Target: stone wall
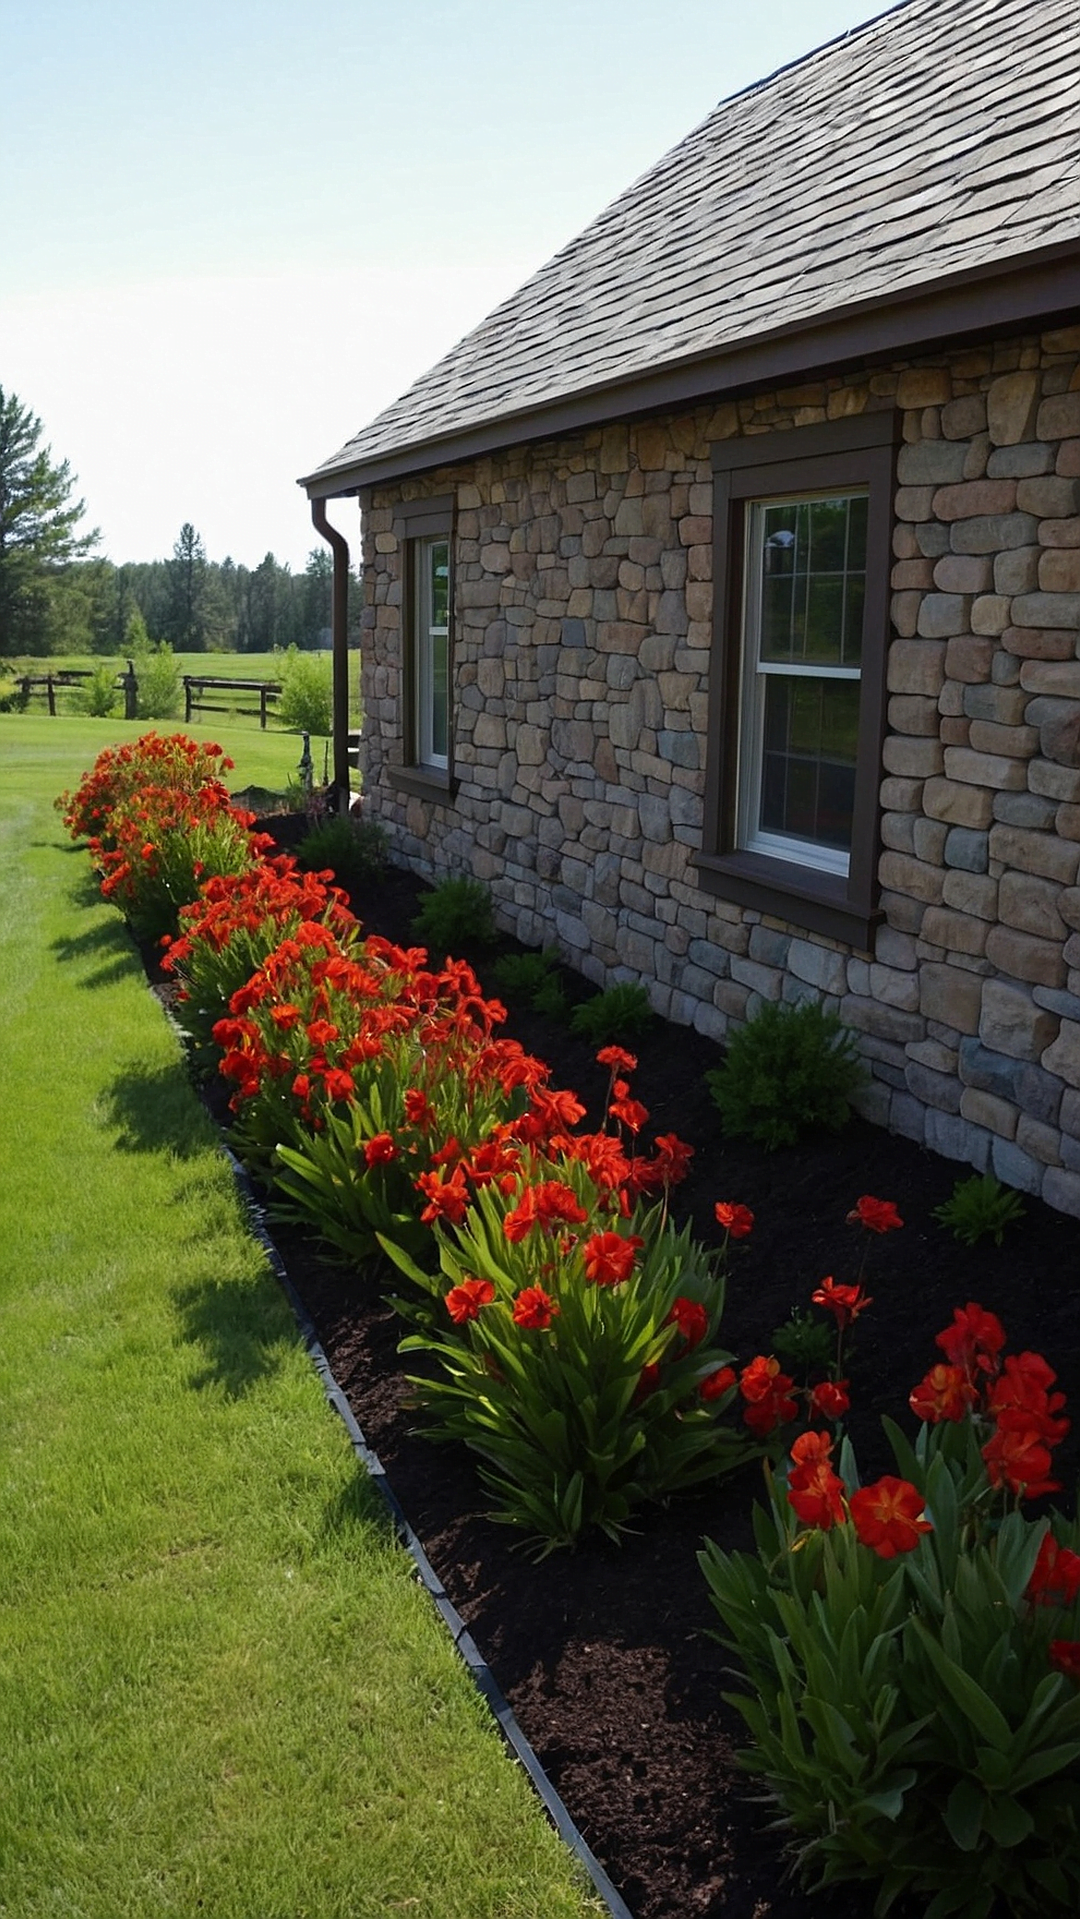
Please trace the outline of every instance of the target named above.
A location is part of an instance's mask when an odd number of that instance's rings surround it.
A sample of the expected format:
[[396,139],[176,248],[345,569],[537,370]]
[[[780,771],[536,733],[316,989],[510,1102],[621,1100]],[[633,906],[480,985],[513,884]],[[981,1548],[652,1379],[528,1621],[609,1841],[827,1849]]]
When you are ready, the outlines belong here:
[[[518,449],[373,492],[363,500],[365,586],[365,792],[400,861],[433,878],[469,870],[491,886],[501,923],[531,945],[551,940],[593,980],[644,979],[658,1012],[719,1038],[765,999],[818,996],[856,1030],[873,1078],[862,1103],[869,1118],[1080,1214],[1080,331],[1075,327]],[[692,866],[701,831],[711,623],[712,442],[896,405],[904,418],[897,477],[888,717],[882,784],[881,924],[869,955],[701,892]],[[397,500],[455,492],[454,800],[434,802],[400,793],[387,772],[401,763],[400,642],[402,545],[394,526]]]

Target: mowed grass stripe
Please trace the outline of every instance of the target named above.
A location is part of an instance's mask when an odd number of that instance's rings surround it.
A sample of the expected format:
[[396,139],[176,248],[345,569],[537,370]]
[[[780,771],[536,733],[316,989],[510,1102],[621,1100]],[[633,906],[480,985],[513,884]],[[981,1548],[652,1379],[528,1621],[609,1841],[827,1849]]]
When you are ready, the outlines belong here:
[[600,1911],[494,1730],[327,1404],[261,1250],[248,1234],[229,1174],[121,923],[88,887],[85,855],[68,852],[51,798],[87,765],[86,723],[0,716],[0,1084],[3,1088],[0,1222],[0,1912],[10,1915],[575,1915]]

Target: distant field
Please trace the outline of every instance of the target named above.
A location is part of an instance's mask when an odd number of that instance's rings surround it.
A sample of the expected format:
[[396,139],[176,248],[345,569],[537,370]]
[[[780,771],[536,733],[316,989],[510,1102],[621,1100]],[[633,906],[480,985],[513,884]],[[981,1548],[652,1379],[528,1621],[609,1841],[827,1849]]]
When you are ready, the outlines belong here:
[[[283,655],[274,653],[176,653],[181,673],[257,681],[280,681]],[[7,684],[26,674],[37,677],[66,670],[93,670],[105,664],[119,674],[127,669],[127,657],[122,655],[86,655],[66,654],[43,657],[22,656],[0,660],[0,693]],[[355,725],[359,714],[359,649],[350,651],[350,716]],[[74,714],[79,711],[76,689],[63,689],[56,692],[57,705],[61,712]],[[32,695],[29,712],[44,710],[45,696],[42,692]],[[212,696],[215,705],[230,705],[231,697],[227,691],[216,690]],[[258,727],[258,720],[237,715],[236,725]],[[195,715],[192,724],[208,724],[214,716],[207,716],[205,722]],[[177,717],[183,719],[182,702]],[[250,704],[251,696],[239,695]]]

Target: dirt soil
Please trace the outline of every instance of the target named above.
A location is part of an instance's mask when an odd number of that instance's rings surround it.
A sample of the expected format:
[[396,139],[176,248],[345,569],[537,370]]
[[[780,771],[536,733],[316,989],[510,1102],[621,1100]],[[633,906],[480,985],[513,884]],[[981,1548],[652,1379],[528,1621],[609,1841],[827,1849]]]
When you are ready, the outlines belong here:
[[[620,1547],[591,1540],[536,1564],[484,1515],[485,1498],[466,1449],[433,1445],[419,1433],[395,1350],[402,1325],[381,1297],[387,1276],[349,1273],[324,1261],[310,1239],[280,1228],[277,1239],[334,1371],[429,1555],[576,1823],[637,1916],[860,1914],[872,1909],[868,1888],[815,1906],[785,1874],[782,1843],[735,1757],[744,1740],[742,1719],[721,1697],[732,1683],[696,1555],[706,1535],[728,1545],[750,1545],[749,1515],[762,1483],[757,1465],[710,1490],[642,1514],[636,1533]],[[715,1201],[740,1200],[756,1215],[752,1235],[732,1248],[723,1340],[742,1364],[771,1346],[771,1335],[827,1276],[854,1281],[865,1236],[844,1218],[862,1193],[893,1200],[905,1221],[903,1231],[872,1239],[866,1283],[874,1304],[860,1320],[851,1368],[851,1432],[864,1479],[895,1469],[878,1421],[886,1411],[915,1431],[906,1396],[937,1356],[932,1341],[959,1303],[976,1300],[1002,1317],[1012,1350],[1045,1352],[1071,1400],[1078,1390],[1077,1223],[1028,1198],[1023,1225],[968,1251],[934,1221],[933,1211],[967,1170],[862,1122],[772,1154],[724,1138],[702,1074],[720,1059],[720,1050],[691,1031],[658,1022],[650,1034],[628,1043],[640,1059],[632,1091],[651,1110],[647,1136],[672,1130],[696,1147],[690,1178],[677,1192],[676,1212],[716,1245]],[[599,1126],[606,1075],[564,1025],[512,1012],[506,1031],[552,1065],[554,1084],[573,1088],[590,1107],[586,1125]],[[410,922],[423,887],[394,871],[353,904],[367,929],[413,944]],[[1066,1488],[1076,1485],[1076,1444],[1070,1435],[1057,1463]],[[570,977],[575,998],[592,990]],[[489,963],[467,952],[483,977]]]

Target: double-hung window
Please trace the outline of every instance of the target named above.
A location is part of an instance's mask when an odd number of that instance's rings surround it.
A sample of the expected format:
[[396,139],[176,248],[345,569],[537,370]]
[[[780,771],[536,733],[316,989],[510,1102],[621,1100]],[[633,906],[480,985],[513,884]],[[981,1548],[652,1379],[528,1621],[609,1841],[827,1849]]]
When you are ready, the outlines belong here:
[[394,514],[402,552],[402,629],[401,702],[402,766],[394,772],[398,785],[423,795],[453,789],[453,744],[452,653],[453,641],[453,496],[402,502]]
[[891,412],[720,444],[715,450],[715,589],[706,824],[698,871],[706,889],[866,948],[873,922],[890,555],[894,417]]

